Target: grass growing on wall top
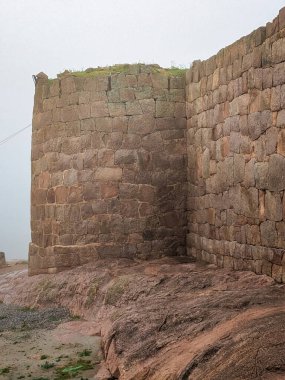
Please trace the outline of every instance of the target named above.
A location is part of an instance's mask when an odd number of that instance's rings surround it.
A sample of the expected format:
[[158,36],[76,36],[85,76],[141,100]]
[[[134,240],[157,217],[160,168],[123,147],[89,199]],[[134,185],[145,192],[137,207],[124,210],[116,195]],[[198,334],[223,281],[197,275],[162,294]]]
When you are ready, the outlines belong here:
[[78,77],[87,77],[106,76],[113,74],[122,73],[128,73],[130,70],[130,65],[124,64],[120,64],[116,65],[103,67],[92,68],[82,71],[71,71],[71,75]]
[[103,67],[91,68],[81,71],[66,71],[58,75],[59,78],[69,73],[73,76],[78,77],[87,77],[108,76],[114,74],[118,74],[122,73],[129,74],[134,74],[138,72],[145,72],[158,73],[173,76],[183,76],[187,69],[173,66],[170,68],[163,68],[158,65],[154,64],[149,65],[145,64],[115,64],[117,65]]
[[162,71],[163,71],[167,74],[171,76],[181,76],[185,75],[187,69],[186,68],[182,68],[173,66],[170,68],[163,68]]

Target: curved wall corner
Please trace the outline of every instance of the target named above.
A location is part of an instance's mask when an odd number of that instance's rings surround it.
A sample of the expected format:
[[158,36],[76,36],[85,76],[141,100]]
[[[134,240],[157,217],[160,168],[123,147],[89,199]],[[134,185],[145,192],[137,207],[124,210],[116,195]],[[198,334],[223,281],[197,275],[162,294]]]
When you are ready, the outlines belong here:
[[96,71],[81,77],[68,73],[50,81],[44,74],[37,76],[33,121],[32,154],[31,223],[32,237],[29,253],[29,274],[53,273],[105,257],[121,257],[146,259],[164,256],[185,254],[186,236],[186,142],[185,85],[184,76],[173,76],[165,70],[158,70],[157,66],[129,65],[123,73],[109,75]]

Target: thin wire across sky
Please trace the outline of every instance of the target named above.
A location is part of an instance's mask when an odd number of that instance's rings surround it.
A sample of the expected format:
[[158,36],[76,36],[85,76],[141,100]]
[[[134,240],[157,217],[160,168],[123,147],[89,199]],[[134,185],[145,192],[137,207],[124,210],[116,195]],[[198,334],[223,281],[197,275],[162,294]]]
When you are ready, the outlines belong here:
[[31,127],[32,125],[32,123],[30,123],[30,124],[23,128],[17,131],[4,139],[0,141],[0,146],[5,144],[7,142],[12,139],[19,134],[25,130]]

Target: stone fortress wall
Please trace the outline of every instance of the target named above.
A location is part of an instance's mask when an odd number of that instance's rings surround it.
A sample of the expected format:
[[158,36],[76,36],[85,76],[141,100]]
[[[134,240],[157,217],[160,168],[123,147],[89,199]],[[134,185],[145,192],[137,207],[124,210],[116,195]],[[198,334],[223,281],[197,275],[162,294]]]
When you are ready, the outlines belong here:
[[32,208],[31,217],[32,241],[30,245],[29,274],[50,273],[82,264],[100,257],[134,257],[145,259],[171,255],[187,254],[222,267],[248,270],[269,275],[279,282],[285,282],[285,221],[285,18],[285,7],[272,22],[227,47],[206,61],[195,61],[185,75],[148,65],[130,65],[120,74],[95,73],[85,76],[66,73],[51,81],[44,75],[39,76],[36,86],[33,125],[32,162]]
[[188,179],[188,234],[187,239],[188,253],[207,262],[211,262],[223,267],[248,270],[269,275],[279,282],[285,281],[285,199],[284,195],[285,181],[285,9],[282,9],[277,17],[270,23],[222,50],[218,54],[203,62],[197,61],[186,74]]
[[32,162],[32,206],[31,219],[32,241],[30,245],[29,264],[30,274],[52,272],[82,264],[100,257],[122,257],[155,258],[167,255],[185,254],[186,240],[186,126],[185,99],[185,76],[173,76],[170,71],[160,69],[154,65],[127,65],[119,68],[120,74],[110,74],[102,70],[90,70],[82,76],[67,73],[50,82],[44,74],[37,78],[33,123]]

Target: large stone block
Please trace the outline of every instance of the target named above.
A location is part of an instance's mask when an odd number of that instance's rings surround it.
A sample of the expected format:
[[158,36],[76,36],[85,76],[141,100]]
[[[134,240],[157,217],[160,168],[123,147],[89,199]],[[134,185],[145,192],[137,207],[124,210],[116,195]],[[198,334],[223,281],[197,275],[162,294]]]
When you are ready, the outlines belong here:
[[42,127],[50,125],[52,123],[53,115],[51,110],[43,112],[35,114],[34,113],[33,120],[33,128],[38,129]]
[[285,61],[274,66],[273,73],[273,86],[276,86],[281,85],[285,83]]
[[283,217],[282,214],[282,206],[280,194],[267,191],[265,197],[265,214],[266,218],[272,221],[281,221]]
[[0,252],[0,268],[6,266],[5,252],[4,254],[4,252]]
[[126,107],[124,103],[108,103],[108,107],[110,116],[112,117],[123,116],[127,114],[126,111]]
[[[90,183],[86,183],[83,187],[83,196],[84,200],[88,201],[90,200],[99,199],[100,197],[100,188],[98,184]],[[88,206],[87,204],[86,206]],[[92,210],[92,207],[91,208]]]
[[79,119],[89,119],[91,115],[91,109],[89,104],[80,104],[78,107],[78,113]]
[[181,90],[185,91],[185,76],[180,76],[178,77],[170,77],[170,89],[183,89]]
[[135,115],[139,115],[143,114],[143,112],[139,101],[137,100],[133,101],[131,101],[126,103],[126,115],[130,115],[128,116]]
[[71,93],[76,91],[76,88],[74,78],[71,76],[67,76],[69,77],[62,78],[60,81],[60,86],[62,94]]
[[285,28],[285,8],[283,7],[279,12],[279,17],[278,15],[279,23],[279,28],[280,30],[284,28]]
[[282,129],[279,133],[278,138],[277,149],[277,153],[283,156],[285,156],[285,130]]
[[272,126],[272,116],[270,111],[262,111],[264,112],[259,112],[253,113],[248,115],[248,123],[249,135],[252,140],[255,140],[259,138],[261,134],[263,134],[266,130]]
[[259,189],[268,189],[269,187],[269,180],[268,176],[269,166],[268,162],[264,162],[262,163],[256,163],[254,166],[254,176],[256,184],[256,187]]
[[280,110],[281,104],[281,86],[276,86],[278,87],[273,87],[271,91],[271,109],[272,111],[276,111]]
[[200,81],[199,83],[191,83],[187,86],[186,87],[186,97],[188,101],[189,102],[193,102],[193,101],[201,96],[201,91],[200,93],[201,87]]
[[164,147],[163,142],[163,140],[160,132],[154,132],[156,133],[152,133],[142,138],[142,146],[145,150],[150,151],[162,151]]
[[271,221],[266,221],[262,223],[261,222],[260,229],[261,237],[261,241],[262,245],[269,247],[273,247],[276,246],[277,242],[277,234],[275,222]]
[[234,182],[235,184],[239,183],[243,181],[245,177],[245,160],[243,156],[238,154],[235,154],[234,157]]
[[[277,141],[278,137],[278,129],[274,127],[272,127],[268,129],[266,133],[265,142],[266,155],[268,156],[276,152]],[[280,154],[279,151],[278,153]]]
[[108,134],[103,134],[102,139],[102,141],[104,145],[105,148],[116,150],[121,148],[123,139],[123,133],[119,131],[117,132],[112,132]]
[[119,193],[119,188],[118,183],[108,182],[104,182],[106,183],[101,183],[100,187],[101,197],[102,199],[111,198],[117,197]]
[[152,81],[150,75],[147,73],[140,73],[138,76],[138,85],[139,87],[144,86],[150,86],[152,85]]
[[91,78],[86,78],[85,82],[84,83],[84,90],[92,92],[96,92],[107,91],[109,86],[109,80],[108,76],[105,76],[101,75],[103,76],[98,76],[95,78],[89,77]]
[[174,107],[174,117],[177,118],[182,118],[186,117],[186,107],[185,102],[175,102]]
[[126,102],[135,100],[135,92],[133,88],[121,88],[119,91],[120,99],[122,102]]
[[149,114],[144,114],[146,115],[142,115],[130,116],[128,126],[128,131],[135,134],[144,135],[148,134],[154,131],[155,124],[155,120],[154,116]]
[[91,116],[94,117],[104,117],[109,116],[109,112],[108,103],[105,101],[97,101],[91,103]]
[[61,120],[62,122],[66,122],[75,121],[79,119],[78,108],[77,106],[66,106],[68,107],[64,107],[61,111]]
[[115,152],[115,164],[117,165],[134,164],[138,159],[138,155],[136,150],[134,150],[120,149]]
[[171,102],[165,101],[158,101],[157,99],[156,104],[156,117],[173,117],[174,115],[175,104]]
[[258,218],[258,190],[254,188],[243,188],[242,186],[241,190],[240,209],[240,210],[242,214],[248,217],[254,218]]
[[280,191],[285,189],[285,157],[282,156],[278,154],[274,154],[270,156],[269,160],[268,181],[268,189],[272,191]]
[[154,88],[163,89],[167,89],[168,87],[168,77],[165,75],[164,75],[157,73],[151,73],[150,76],[152,83],[152,84]]
[[283,109],[279,111],[278,114],[276,124],[277,127],[284,127],[285,123],[285,109]]
[[122,169],[118,167],[110,168],[102,167],[96,169],[95,174],[94,176],[96,180],[109,181],[117,181],[121,180],[122,176]]
[[206,148],[204,152],[203,151],[202,160],[202,175],[205,179],[209,177],[210,175],[210,153],[209,149]]

